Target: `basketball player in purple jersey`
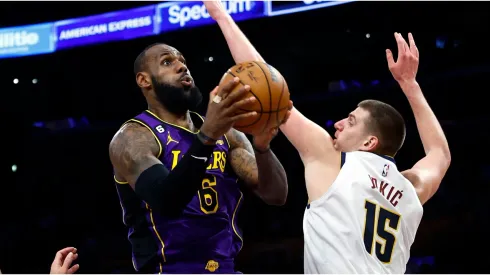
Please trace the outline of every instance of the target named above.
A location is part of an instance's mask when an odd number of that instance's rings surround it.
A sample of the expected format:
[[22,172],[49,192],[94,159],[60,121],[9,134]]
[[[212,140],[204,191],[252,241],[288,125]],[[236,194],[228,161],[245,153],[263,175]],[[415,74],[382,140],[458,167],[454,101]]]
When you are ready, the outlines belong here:
[[239,178],[253,189],[258,196],[270,205],[284,205],[288,189],[285,170],[270,149],[269,144],[277,132],[277,128],[268,130],[253,139],[252,145],[244,134],[232,129],[233,122],[243,117],[254,116],[255,112],[235,115],[236,110],[254,101],[253,97],[239,101],[240,96],[247,92],[250,87],[246,86],[236,93],[228,94],[238,84],[238,79],[234,79],[220,90],[216,88],[211,94],[205,118],[190,111],[200,103],[202,96],[195,84],[182,54],[173,47],[163,44],[155,44],[145,49],[136,59],[134,69],[136,80],[148,103],[148,109],[125,123],[110,142],[110,158],[114,168],[116,185],[123,212],[123,221],[129,229],[128,237],[132,247],[132,259],[135,270],[144,273],[234,273],[234,259],[242,246],[242,238],[236,223],[236,215],[243,198],[238,182]]

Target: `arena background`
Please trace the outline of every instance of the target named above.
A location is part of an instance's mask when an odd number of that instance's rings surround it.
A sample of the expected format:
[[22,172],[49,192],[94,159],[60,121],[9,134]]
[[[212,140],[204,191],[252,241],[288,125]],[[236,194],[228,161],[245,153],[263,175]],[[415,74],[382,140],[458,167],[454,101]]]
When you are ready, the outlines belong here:
[[[240,22],[239,26],[267,61],[281,71],[287,80],[295,106],[307,116],[332,132],[332,123],[348,114],[360,100],[370,98],[386,101],[401,111],[409,125],[405,145],[396,158],[400,169],[408,168],[424,154],[409,105],[387,69],[384,50],[390,48],[397,51],[392,32],[413,33],[421,54],[418,79],[429,102],[442,124],[451,148],[452,164],[438,192],[425,207],[424,217],[412,249],[412,256],[407,273],[488,273],[489,218],[489,110],[488,101],[490,69],[489,41],[490,5],[485,2],[355,2],[305,12]],[[0,59],[1,109],[3,124],[0,169],[3,180],[1,186],[0,267],[4,273],[47,273],[56,251],[66,246],[76,246],[79,250],[80,273],[133,273],[126,230],[121,222],[121,212],[114,186],[107,145],[122,122],[145,109],[144,98],[136,87],[132,69],[134,59],[143,48],[154,42],[165,42],[178,48],[186,57],[191,71],[203,93],[207,94],[218,82],[223,73],[233,62],[218,26],[213,24],[138,39],[76,48],[45,55]],[[245,244],[237,260],[237,269],[245,273],[303,273],[302,215],[307,202],[302,164],[294,148],[280,134],[271,145],[286,169],[289,182],[289,197],[284,207],[268,207],[250,193],[245,193],[245,205],[238,219],[244,233]],[[54,21],[147,5],[155,2],[5,2],[0,4],[0,27],[5,27]]]

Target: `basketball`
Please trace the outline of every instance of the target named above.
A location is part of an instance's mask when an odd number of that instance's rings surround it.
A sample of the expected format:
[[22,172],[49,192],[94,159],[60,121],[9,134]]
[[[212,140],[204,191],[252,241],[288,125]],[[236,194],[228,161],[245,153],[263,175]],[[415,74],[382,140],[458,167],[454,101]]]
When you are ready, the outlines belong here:
[[220,86],[232,81],[234,77],[238,77],[241,81],[232,92],[236,91],[245,85],[250,85],[250,91],[241,98],[239,100],[254,96],[257,100],[245,108],[240,109],[240,113],[244,113],[252,111],[258,112],[256,116],[239,120],[235,123],[233,127],[242,132],[249,134],[259,134],[272,127],[278,127],[284,119],[288,111],[290,96],[289,90],[286,82],[280,72],[270,65],[262,62],[252,61],[238,64],[232,67],[225,73],[220,82]]

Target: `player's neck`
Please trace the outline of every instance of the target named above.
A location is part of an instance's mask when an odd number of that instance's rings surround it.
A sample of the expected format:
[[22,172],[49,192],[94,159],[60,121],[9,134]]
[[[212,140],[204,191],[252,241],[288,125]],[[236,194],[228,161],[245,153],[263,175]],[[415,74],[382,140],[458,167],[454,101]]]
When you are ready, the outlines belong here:
[[185,128],[189,130],[195,130],[195,127],[192,122],[189,111],[187,111],[183,114],[178,115],[170,112],[164,108],[163,107],[149,106],[148,109],[162,120],[168,123],[176,125]]

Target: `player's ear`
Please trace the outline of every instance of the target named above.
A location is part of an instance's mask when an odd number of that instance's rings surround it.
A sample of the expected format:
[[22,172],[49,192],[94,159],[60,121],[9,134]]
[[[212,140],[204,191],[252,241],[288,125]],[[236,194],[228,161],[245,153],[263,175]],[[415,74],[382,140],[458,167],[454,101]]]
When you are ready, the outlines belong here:
[[151,79],[149,74],[145,72],[138,72],[136,75],[136,79],[137,85],[141,88],[149,88],[151,85]]
[[365,151],[373,151],[378,145],[379,141],[377,137],[375,136],[368,136],[363,145]]

